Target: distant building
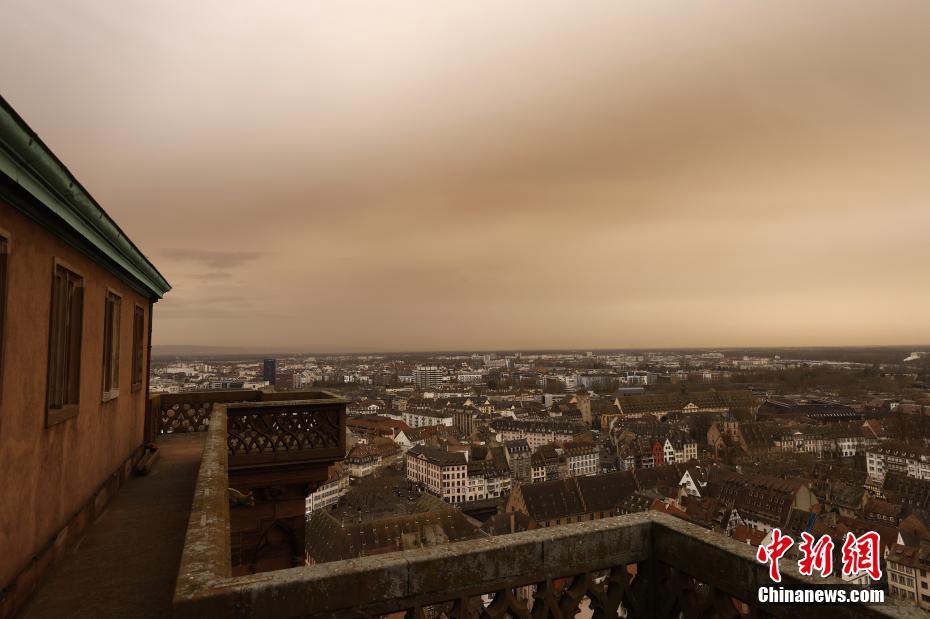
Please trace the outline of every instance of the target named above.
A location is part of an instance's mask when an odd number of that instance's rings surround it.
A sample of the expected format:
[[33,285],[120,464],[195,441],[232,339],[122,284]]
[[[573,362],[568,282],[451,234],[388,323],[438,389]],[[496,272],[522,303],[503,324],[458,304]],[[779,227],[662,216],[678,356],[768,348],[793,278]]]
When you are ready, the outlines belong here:
[[415,386],[421,390],[433,389],[442,385],[442,374],[440,370],[437,366],[417,366],[413,373],[413,378]]
[[737,391],[713,391],[677,394],[619,396],[615,399],[613,410],[600,414],[601,430],[609,430],[615,419],[638,419],[648,415],[660,420],[674,413],[685,415],[696,413],[716,413],[754,419],[759,409],[761,402],[752,392],[745,390]]
[[572,440],[586,429],[583,423],[564,420],[519,420],[506,418],[494,419],[490,424],[491,428],[499,435],[501,441],[505,441],[525,438],[532,450],[550,443],[560,444]]
[[930,449],[917,445],[911,445],[895,442],[887,442],[867,450],[866,459],[867,472],[870,479],[881,484],[888,472],[902,473],[913,478],[923,480],[930,480]]
[[564,444],[564,455],[567,467],[567,476],[574,477],[593,475],[599,472],[599,452],[597,446],[592,443],[573,442]]
[[359,444],[354,447],[345,458],[345,462],[351,477],[356,478],[364,477],[373,473],[378,468],[381,463],[381,455],[371,444]]
[[308,496],[306,500],[306,512],[308,516],[315,511],[336,504],[341,496],[342,496],[349,490],[349,476],[335,471],[327,481]]
[[402,416],[402,420],[411,428],[417,428],[440,425],[452,427],[454,418],[452,412],[428,410],[415,410],[407,409]]
[[914,604],[922,609],[930,610],[930,542],[922,541],[915,547],[909,547],[899,544],[895,545],[886,560],[888,585],[891,596]]
[[507,462],[511,471],[512,480],[522,483],[530,483],[532,480],[532,451],[526,439],[506,440],[504,445]]
[[578,477],[521,485],[514,489],[507,500],[505,509],[507,513],[523,514],[528,520],[527,529],[542,528],[609,517],[618,514],[620,505],[637,490],[637,482],[631,471],[601,475]]
[[465,454],[460,452],[450,452],[435,448],[414,445],[406,452],[406,475],[408,480],[422,484],[427,491],[449,503],[461,503],[466,501],[468,488],[467,471],[467,459]]
[[268,359],[264,359],[263,364],[263,380],[267,381],[271,385],[276,385],[277,369],[277,363],[276,359]]

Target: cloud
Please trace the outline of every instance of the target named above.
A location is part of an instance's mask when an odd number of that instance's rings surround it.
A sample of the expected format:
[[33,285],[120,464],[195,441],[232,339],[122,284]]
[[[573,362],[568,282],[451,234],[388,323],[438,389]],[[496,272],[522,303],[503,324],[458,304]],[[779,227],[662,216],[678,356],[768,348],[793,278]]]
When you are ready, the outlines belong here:
[[815,3],[619,2],[395,2],[387,12],[356,1],[278,4],[275,11],[240,3],[127,0],[103,12],[90,0],[71,3],[50,15],[25,0],[12,0],[1,25],[0,75],[8,99],[165,273],[175,290],[159,306],[155,342],[366,349],[901,343],[930,340],[930,316],[915,309],[930,304],[924,273],[924,232],[930,225],[930,86],[925,59],[930,57],[930,3],[914,0],[854,4],[831,0]]
[[193,249],[185,249],[173,248],[159,252],[168,260],[186,262],[193,262],[205,267],[218,270],[207,275],[215,277],[222,277],[229,274],[222,273],[222,269],[234,270],[240,267],[254,262],[265,256],[266,252],[259,252]]

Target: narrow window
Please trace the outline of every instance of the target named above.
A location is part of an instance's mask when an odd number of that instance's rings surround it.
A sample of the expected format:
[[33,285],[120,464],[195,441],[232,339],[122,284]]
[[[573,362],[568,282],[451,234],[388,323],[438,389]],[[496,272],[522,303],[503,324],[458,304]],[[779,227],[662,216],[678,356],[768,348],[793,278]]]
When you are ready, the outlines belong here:
[[8,238],[4,236],[0,236],[0,396],[2,396],[2,382],[4,330],[5,324],[7,276],[7,258],[9,250],[9,242]]
[[119,393],[119,366],[121,297],[113,291],[108,291],[106,297],[104,333],[103,382],[103,392],[102,397],[103,401],[111,400],[117,397]]
[[132,370],[132,390],[135,391],[141,389],[143,383],[144,369],[144,353],[145,311],[141,306],[136,305],[134,308],[133,323],[133,347]]
[[58,423],[76,415],[79,403],[80,369],[83,311],[83,278],[56,261],[54,272],[51,298],[49,354],[48,366],[47,425]]

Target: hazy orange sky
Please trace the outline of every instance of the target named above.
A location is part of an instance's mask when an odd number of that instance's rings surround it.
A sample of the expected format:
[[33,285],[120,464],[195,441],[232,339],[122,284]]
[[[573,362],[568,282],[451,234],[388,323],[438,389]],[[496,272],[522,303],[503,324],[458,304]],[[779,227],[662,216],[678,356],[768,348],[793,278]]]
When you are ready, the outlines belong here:
[[884,344],[930,342],[930,2],[865,2],[403,2],[74,1],[52,3],[6,0],[0,25],[0,90],[175,287],[156,307],[155,343],[345,350]]

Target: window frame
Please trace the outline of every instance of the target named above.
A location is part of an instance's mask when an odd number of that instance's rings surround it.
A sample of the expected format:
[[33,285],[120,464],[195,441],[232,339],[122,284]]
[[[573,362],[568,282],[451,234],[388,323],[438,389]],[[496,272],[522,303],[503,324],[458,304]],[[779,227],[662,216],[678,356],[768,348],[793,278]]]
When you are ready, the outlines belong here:
[[134,303],[133,312],[133,335],[131,389],[133,393],[137,392],[141,390],[145,381],[145,322],[146,318],[145,313],[145,308],[138,303]]
[[[49,335],[46,378],[46,427],[50,427],[77,416],[80,406],[81,384],[81,357],[83,352],[84,308],[86,286],[84,274],[62,259],[55,257],[53,263],[49,304]],[[77,287],[80,291],[80,298],[77,307],[79,322],[78,330],[71,330],[71,341],[66,343],[64,347],[75,347],[70,352],[71,365],[66,371],[67,380],[75,380],[73,387],[75,402],[66,402],[59,408],[52,408],[52,363],[56,329],[55,319],[56,279],[60,268],[79,280]],[[72,321],[75,317],[74,305],[70,308]]]
[[[101,401],[105,403],[118,398],[120,381],[120,354],[122,323],[121,319],[123,295],[111,287],[107,287],[105,296],[104,313],[103,354],[101,393]],[[115,314],[111,313],[111,297],[115,302]],[[109,381],[110,389],[106,389]]]
[[11,236],[7,230],[0,226],[0,401],[2,401],[3,389],[3,377],[6,337],[5,338],[6,324],[6,317],[8,305],[9,271],[9,256],[11,252]]

